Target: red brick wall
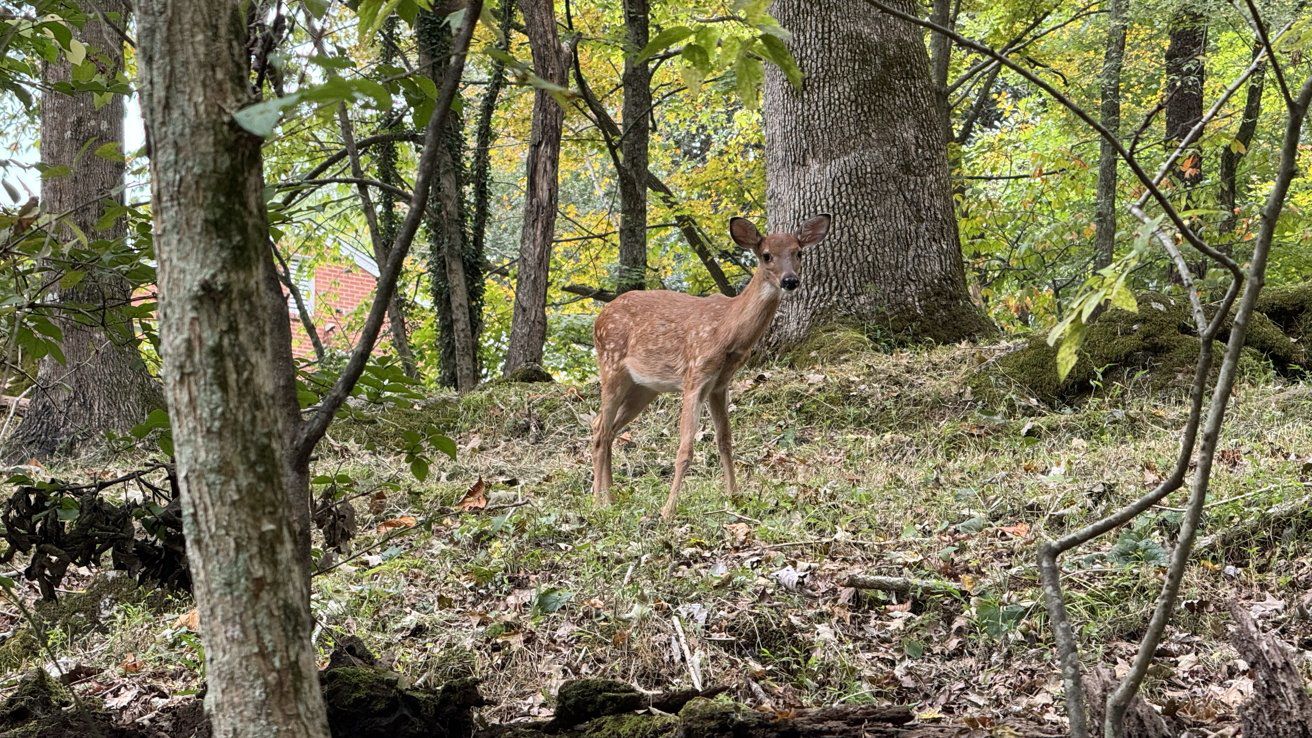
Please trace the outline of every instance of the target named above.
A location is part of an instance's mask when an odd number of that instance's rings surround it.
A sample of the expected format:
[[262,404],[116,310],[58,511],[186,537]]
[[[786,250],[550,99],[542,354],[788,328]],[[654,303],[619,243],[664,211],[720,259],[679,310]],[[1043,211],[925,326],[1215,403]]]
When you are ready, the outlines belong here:
[[[345,351],[350,349],[358,336],[358,330],[347,331],[347,324],[358,327],[363,320],[363,312],[372,298],[376,282],[374,276],[352,263],[348,265],[336,264],[320,264],[315,270],[314,281],[313,319],[318,333],[326,348]],[[298,357],[313,357],[313,348],[305,332],[294,304],[290,304],[289,313],[293,342],[293,353]]]

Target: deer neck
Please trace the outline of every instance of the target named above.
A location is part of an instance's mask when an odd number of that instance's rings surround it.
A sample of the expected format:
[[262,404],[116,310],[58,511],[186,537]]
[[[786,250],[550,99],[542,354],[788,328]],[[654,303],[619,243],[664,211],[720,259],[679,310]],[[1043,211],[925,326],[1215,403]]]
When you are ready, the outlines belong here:
[[734,349],[750,351],[771,323],[777,310],[782,294],[782,289],[768,281],[762,271],[758,270],[744,290],[732,299],[732,306],[727,317],[726,324],[731,335],[730,341]]

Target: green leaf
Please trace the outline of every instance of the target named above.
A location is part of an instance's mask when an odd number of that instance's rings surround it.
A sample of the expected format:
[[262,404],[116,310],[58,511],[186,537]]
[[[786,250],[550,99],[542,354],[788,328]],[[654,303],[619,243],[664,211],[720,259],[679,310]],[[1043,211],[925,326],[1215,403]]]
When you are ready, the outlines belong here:
[[298,92],[285,96],[262,101],[238,110],[234,115],[234,119],[241,127],[254,135],[264,138],[270,137],[276,128],[284,111],[300,102],[302,94]]
[[534,614],[550,614],[558,611],[566,605],[574,596],[572,592],[554,587],[550,587],[537,592],[532,607]]
[[418,481],[422,482],[426,480],[429,474],[429,460],[423,457],[414,457],[409,464],[411,473]]
[[94,156],[113,162],[123,162],[125,158],[119,146],[118,142],[112,141],[103,144],[96,148],[93,153]]
[[775,35],[763,34],[759,38],[762,55],[777,66],[784,74],[791,86],[798,90],[802,88],[803,75],[785,42]]
[[759,106],[759,95],[764,76],[763,66],[758,58],[745,53],[740,53],[736,66],[737,91],[745,106],[750,110],[756,110]]
[[675,44],[691,36],[695,33],[694,29],[684,26],[674,26],[661,31],[638,53],[637,61],[644,61],[649,59]]
[[457,455],[457,447],[455,441],[447,436],[434,434],[430,439],[430,442],[434,448],[450,457],[454,461]]

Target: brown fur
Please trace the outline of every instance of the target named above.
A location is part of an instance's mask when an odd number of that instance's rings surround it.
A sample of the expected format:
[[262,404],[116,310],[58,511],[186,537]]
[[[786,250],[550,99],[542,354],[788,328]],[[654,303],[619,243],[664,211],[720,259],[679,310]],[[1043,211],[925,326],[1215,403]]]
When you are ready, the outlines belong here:
[[730,229],[736,243],[757,253],[758,267],[746,289],[734,298],[722,296],[698,297],[670,291],[630,291],[608,304],[595,322],[594,334],[603,402],[593,428],[594,496],[599,505],[611,503],[613,438],[661,392],[680,392],[683,400],[679,426],[680,442],[671,490],[661,513],[666,520],[674,516],[678,494],[690,461],[702,403],[709,405],[728,493],[736,492],[728,414],[728,386],[772,321],[786,286],[797,287],[798,253],[822,241],[829,227],[829,215],[820,215],[806,222],[797,234],[775,234],[762,238],[754,225],[742,218],[732,219]]

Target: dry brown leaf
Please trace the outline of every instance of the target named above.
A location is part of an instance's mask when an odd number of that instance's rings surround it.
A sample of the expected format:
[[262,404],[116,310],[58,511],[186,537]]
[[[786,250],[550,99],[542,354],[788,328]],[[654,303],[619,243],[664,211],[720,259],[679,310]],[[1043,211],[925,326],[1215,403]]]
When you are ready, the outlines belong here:
[[1021,522],[1015,525],[1009,526],[1001,526],[997,529],[1015,538],[1024,538],[1029,534],[1030,530],[1029,523]]
[[398,529],[415,527],[417,524],[417,519],[412,516],[400,516],[398,517],[385,520],[378,524],[377,528],[377,532],[382,533]]
[[457,508],[464,511],[480,510],[486,508],[488,504],[488,500],[486,494],[486,485],[481,476],[477,481],[471,486],[457,504]]
[[134,653],[129,653],[122,662],[117,665],[126,673],[137,673],[142,670],[143,664],[139,661]]
[[175,629],[185,628],[194,632],[199,632],[199,627],[198,610],[194,608],[174,619],[172,626]]
[[753,533],[752,529],[747,523],[725,523],[724,528],[729,537],[730,545],[735,548],[740,548],[746,545],[751,539]]
[[386,491],[379,490],[370,495],[368,507],[370,513],[374,515],[381,515],[384,511],[386,506],[387,498]]

